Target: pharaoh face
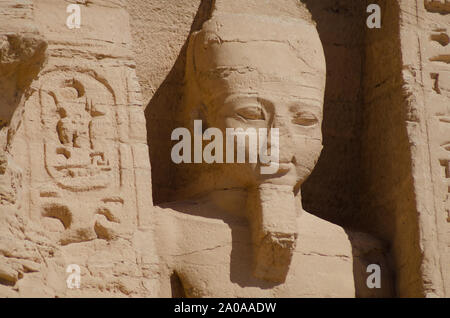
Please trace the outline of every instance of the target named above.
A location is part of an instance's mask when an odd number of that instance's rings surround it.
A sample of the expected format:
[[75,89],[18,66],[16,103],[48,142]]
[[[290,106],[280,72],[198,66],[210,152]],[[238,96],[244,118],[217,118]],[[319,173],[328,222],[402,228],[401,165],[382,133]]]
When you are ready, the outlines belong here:
[[[190,45],[192,63],[189,76],[193,76],[198,89],[197,94],[207,127],[217,127],[225,134],[227,128],[257,129],[266,128],[268,132],[268,152],[272,152],[274,147],[279,147],[279,166],[273,173],[265,174],[261,173],[262,163],[223,164],[221,169],[240,184],[246,185],[266,183],[295,186],[299,187],[311,172],[317,161],[322,148],[321,126],[325,83],[325,60],[319,36],[314,26],[302,21],[269,23],[259,18],[243,17],[240,21],[219,17],[206,22],[202,30],[192,38]],[[276,127],[279,131],[279,144],[271,143],[270,131]],[[249,142],[245,142],[246,158],[248,158]]]

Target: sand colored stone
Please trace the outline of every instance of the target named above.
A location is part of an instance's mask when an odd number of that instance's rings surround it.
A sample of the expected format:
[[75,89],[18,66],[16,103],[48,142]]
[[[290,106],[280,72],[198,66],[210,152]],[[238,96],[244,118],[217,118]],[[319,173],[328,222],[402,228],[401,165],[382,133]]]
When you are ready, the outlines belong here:
[[[256,0],[174,1],[158,0],[70,1],[81,5],[81,29],[67,29],[67,2],[52,0],[8,0],[0,3],[0,297],[449,297],[450,288],[450,233],[448,132],[449,78],[449,8],[447,0],[387,1],[316,0]],[[194,133],[193,120],[201,120],[204,128],[280,129],[280,167],[275,173],[261,174],[261,164],[176,164],[171,160],[172,130],[184,126]],[[366,7],[370,2],[382,6],[382,29],[368,29],[365,24]],[[368,265],[381,266],[381,289],[369,289],[366,283]],[[68,289],[66,268],[75,263],[81,269],[81,288]]]
[[[5,149],[8,166],[3,178],[22,180],[19,188],[13,181],[11,188],[20,193],[21,199],[2,201],[2,235],[1,239],[2,261],[2,293],[11,296],[91,296],[155,296],[158,282],[152,277],[156,274],[154,248],[140,249],[139,244],[152,244],[151,224],[146,221],[144,210],[152,205],[148,195],[151,191],[150,165],[147,153],[145,124],[140,88],[135,75],[127,13],[120,2],[92,2],[82,8],[83,23],[89,27],[73,30],[66,27],[66,3],[55,1],[38,1],[21,8],[33,11],[33,26],[45,42],[36,48],[32,46],[37,40],[25,38],[16,55],[24,65],[35,63],[37,48],[46,47],[46,62],[40,66],[39,75],[26,88],[25,96],[14,107],[25,110],[20,113],[21,127],[5,126],[8,137],[15,129],[14,140]],[[66,283],[66,267],[75,263],[81,267],[83,289],[68,289]],[[7,39],[21,39],[23,31],[12,34],[6,33]],[[96,18],[103,13],[108,21]],[[112,26],[107,30],[102,26],[104,22]],[[23,170],[12,170],[16,165]],[[12,178],[17,173],[21,178]]]

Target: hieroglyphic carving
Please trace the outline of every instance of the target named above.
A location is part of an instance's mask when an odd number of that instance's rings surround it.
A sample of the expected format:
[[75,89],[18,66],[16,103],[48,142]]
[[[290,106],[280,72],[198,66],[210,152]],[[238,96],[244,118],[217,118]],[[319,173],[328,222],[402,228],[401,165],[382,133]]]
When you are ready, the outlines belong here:
[[33,85],[34,92],[27,101],[28,109],[38,110],[29,114],[28,129],[34,132],[36,145],[40,150],[31,156],[42,154],[43,163],[37,162],[32,169],[32,174],[39,185],[35,198],[41,202],[41,217],[60,220],[61,225],[60,229],[48,219],[45,224],[59,233],[56,239],[63,245],[100,238],[110,240],[115,238],[131,224],[125,212],[125,197],[130,197],[128,185],[121,183],[123,161],[120,152],[119,123],[121,119],[118,109],[129,107],[123,103],[119,107],[115,90],[104,76],[91,69],[71,68],[62,65],[44,71],[38,82]]
[[425,0],[425,7],[428,11],[433,12],[441,13],[442,14],[446,14],[450,13],[450,1],[448,0]]
[[[429,74],[430,86],[425,90],[426,98],[432,101],[429,105],[431,114],[435,124],[431,124],[432,129],[430,133],[432,137],[430,141],[432,149],[437,149],[431,155],[435,157],[439,163],[441,170],[440,174],[442,182],[442,199],[446,207],[449,207],[450,179],[450,110],[448,107],[450,96],[450,70],[449,66],[450,60],[450,49],[448,45],[450,40],[449,33],[449,26],[447,18],[441,16],[450,13],[450,1],[446,0],[425,0],[424,5],[430,17],[434,22],[422,41],[422,52],[424,59],[429,62],[424,65],[424,71]],[[448,208],[445,208],[447,213],[446,220],[450,223],[450,213]],[[440,16],[435,15],[440,12]]]
[[[412,174],[418,179],[416,195],[418,207],[424,213],[419,213],[418,219],[421,232],[422,272],[425,294],[430,297],[437,296],[445,296],[450,285],[449,256],[448,249],[450,245],[449,224],[449,172],[450,153],[447,146],[450,142],[450,93],[449,76],[450,70],[447,58],[449,54],[448,38],[449,34],[449,16],[445,13],[446,1],[417,0],[415,11],[411,16],[411,24],[406,23],[401,27],[403,36],[411,40],[402,45],[404,59],[404,66],[412,70],[412,77],[404,76],[405,80],[409,82],[411,90],[411,95],[408,99],[408,112],[413,112],[419,116],[407,123],[410,137],[413,163]],[[409,55],[411,45],[416,49],[416,54]],[[410,6],[409,2],[400,5],[407,11]],[[423,168],[417,169],[419,163],[423,164]],[[402,12],[401,16],[406,17]]]
[[[450,190],[450,139],[448,139],[450,135],[450,113],[448,109],[437,112],[435,115],[438,120],[435,128],[440,132],[436,132],[436,137],[439,141],[440,144],[438,148],[438,156],[439,163],[442,168],[441,176],[442,176],[443,185],[446,189],[446,193],[444,201],[446,207],[450,204],[449,198]],[[436,98],[447,99],[450,91],[445,82],[441,82],[442,73],[432,72],[430,74],[432,79],[435,81],[433,87],[433,94],[437,94]],[[450,210],[446,208],[447,218],[447,221],[450,222]],[[448,72],[443,72],[444,76],[448,76]]]
[[445,196],[445,208],[447,215],[447,221],[450,222],[450,159],[448,159],[450,151],[450,144],[445,144],[440,146],[441,153],[440,158],[440,165],[441,165],[443,169],[441,174],[443,178],[445,186],[447,187],[447,193]]
[[[31,170],[38,185],[36,199],[40,201],[41,212],[45,225],[59,233],[56,240],[63,245],[91,240],[97,238],[112,240],[122,235],[131,235],[130,226],[136,223],[136,216],[129,212],[143,207],[136,200],[135,192],[147,177],[150,183],[150,172],[147,154],[145,122],[141,107],[140,92],[135,73],[127,68],[108,70],[72,67],[61,65],[44,71],[37,83],[33,85],[34,93],[28,99],[30,109],[28,127],[42,153],[43,165],[39,160]],[[59,219],[59,226],[55,223],[51,219]]]
[[[447,222],[450,222],[450,142],[445,144],[441,145],[440,149],[439,162],[442,167],[442,171],[441,173],[444,185],[447,193],[444,200],[445,210],[447,214]],[[440,122],[449,126],[450,122],[446,122],[441,120]]]
[[450,195],[447,195],[445,201],[445,209],[447,213],[447,222],[450,222]]
[[[443,30],[436,30],[436,33],[431,34],[430,39],[430,40],[434,41],[438,43],[442,46],[444,47],[448,45],[450,40],[448,34],[445,33],[445,29],[441,29]],[[442,32],[439,32],[440,31]]]
[[101,188],[105,188],[111,180],[111,149],[115,149],[113,143],[115,130],[114,117],[110,108],[114,105],[114,98],[111,92],[101,83],[90,75],[74,72],[50,73],[46,76],[40,91],[40,102],[42,109],[41,115],[47,134],[44,142],[45,152],[45,163],[47,171],[60,187],[74,191],[83,191]]
[[[55,0],[43,1],[8,1],[0,3],[0,65],[5,59],[1,51],[12,52],[14,57],[22,57],[23,53],[34,53],[27,46],[28,33],[40,32],[45,40],[46,62],[30,80],[30,86],[23,98],[23,109],[17,109],[23,120],[20,129],[9,116],[15,108],[0,109],[0,148],[4,148],[6,137],[4,126],[17,132],[10,148],[11,156],[23,170],[23,189],[17,202],[21,210],[20,223],[34,224],[35,228],[25,227],[9,236],[10,223],[1,217],[0,234],[8,232],[7,238],[20,244],[22,240],[35,249],[42,266],[35,268],[30,279],[14,272],[11,293],[59,296],[90,296],[94,294],[147,296],[157,291],[149,280],[157,271],[150,227],[137,229],[137,213],[148,214],[151,205],[150,171],[143,108],[131,48],[128,16],[123,1],[111,1],[95,0],[83,3],[83,27],[74,31],[65,27],[67,3]],[[66,265],[71,263],[78,264],[84,272],[80,290],[65,290]],[[14,39],[13,46],[4,44],[3,30],[7,32],[7,41],[15,20],[22,25],[32,24],[24,21],[25,16],[34,22],[30,31],[25,34],[21,26],[18,33],[26,39]],[[3,205],[2,187],[10,178],[12,164],[6,158],[0,158],[0,200]],[[9,67],[7,71],[12,77],[22,74],[30,75],[38,59],[34,57],[18,72]],[[12,97],[18,96],[18,86],[11,81],[4,81],[11,87]],[[26,259],[31,254],[27,251],[18,255],[17,259]],[[14,269],[21,265],[15,259],[8,261]],[[40,42],[34,43],[35,37],[30,37],[30,43],[41,49]],[[6,59],[8,65],[16,66],[15,59]],[[4,258],[0,254],[0,268],[5,268]],[[4,295],[5,290],[0,279],[0,294]],[[10,215],[19,215],[14,205]],[[8,253],[18,250],[14,247],[6,249]],[[38,251],[42,241],[45,247]],[[2,170],[7,174],[3,179]],[[46,279],[48,272],[52,278]]]

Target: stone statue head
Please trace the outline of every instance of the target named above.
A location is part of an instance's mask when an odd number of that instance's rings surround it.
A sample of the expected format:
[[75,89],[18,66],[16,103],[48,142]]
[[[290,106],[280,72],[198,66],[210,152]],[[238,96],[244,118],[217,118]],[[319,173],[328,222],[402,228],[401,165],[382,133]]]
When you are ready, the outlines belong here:
[[[198,165],[198,175],[207,175],[202,179],[202,184],[217,189],[243,188],[248,190],[247,216],[250,224],[255,251],[255,264],[254,275],[259,278],[277,282],[283,281],[287,273],[297,238],[297,211],[294,196],[299,194],[301,185],[313,170],[322,149],[322,138],[321,127],[326,74],[325,57],[319,36],[315,26],[303,5],[295,3],[302,14],[278,17],[270,12],[233,13],[216,10],[200,31],[191,35],[188,48],[186,72],[185,113],[186,126],[192,126],[193,120],[202,120],[204,130],[213,127],[219,129],[225,137],[227,128],[258,129],[265,128],[268,135],[273,129],[279,132],[279,143],[273,143],[271,138],[267,136],[269,152],[279,149],[279,166],[271,173],[261,173],[262,163],[221,163],[212,165]],[[246,159],[249,158],[249,137],[245,143]],[[223,2],[224,7],[231,8],[231,4]]]
[[[187,125],[191,125],[196,118],[202,120],[204,129],[211,127],[219,128],[226,135],[225,128],[267,128],[269,133],[271,128],[279,128],[279,167],[275,172],[268,174],[261,174],[260,163],[236,164],[226,164],[215,165],[220,180],[231,186],[251,186],[267,183],[286,185],[298,188],[309,175],[316,164],[322,148],[321,126],[325,83],[325,60],[322,46],[314,24],[306,19],[283,18],[283,20],[261,15],[235,14],[216,14],[204,24],[202,29],[190,37],[187,57],[185,105]],[[248,159],[248,141],[246,147]]]

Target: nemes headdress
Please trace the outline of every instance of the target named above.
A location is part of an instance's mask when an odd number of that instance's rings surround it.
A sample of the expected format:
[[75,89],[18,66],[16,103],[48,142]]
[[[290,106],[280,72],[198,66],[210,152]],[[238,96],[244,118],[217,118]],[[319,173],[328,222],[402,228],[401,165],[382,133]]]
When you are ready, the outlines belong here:
[[[217,0],[213,3],[211,17],[205,22],[200,30],[191,34],[189,41],[187,53],[185,97],[187,109],[197,104],[199,100],[207,101],[219,87],[226,88],[231,83],[237,87],[251,87],[251,82],[266,83],[281,82],[285,85],[308,82],[319,81],[318,86],[325,82],[325,78],[318,78],[314,76],[308,79],[308,74],[325,74],[325,62],[322,46],[315,25],[307,8],[302,2],[294,0]],[[284,60],[287,55],[295,56],[298,62],[293,65],[287,64]]]

